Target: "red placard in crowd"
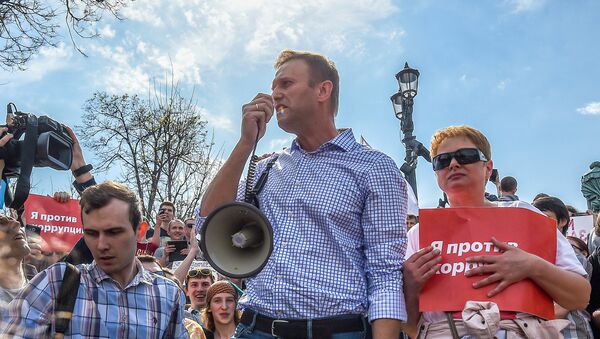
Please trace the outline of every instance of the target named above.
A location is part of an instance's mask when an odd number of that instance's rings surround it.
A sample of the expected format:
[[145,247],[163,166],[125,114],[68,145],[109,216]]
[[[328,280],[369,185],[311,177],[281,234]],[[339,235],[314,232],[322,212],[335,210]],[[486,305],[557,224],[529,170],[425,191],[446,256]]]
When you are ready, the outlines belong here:
[[473,283],[486,277],[484,276],[465,277],[464,272],[475,267],[476,263],[467,263],[464,258],[482,255],[497,255],[501,254],[491,241],[492,236],[553,263],[556,257],[556,226],[552,220],[536,212],[522,208],[447,208],[443,209],[420,209],[419,232],[420,248],[431,245],[441,251],[442,266],[423,288],[419,300],[420,312],[455,311],[462,311],[466,301],[494,301],[501,311],[525,312],[546,319],[554,319],[553,301],[546,293],[529,279],[513,284],[492,298],[487,297],[487,293],[495,287],[496,283],[476,289],[472,287]]
[[25,214],[27,224],[35,225],[41,228],[42,247],[42,251],[51,252],[68,252],[81,237],[83,232],[80,213],[79,201],[72,199],[65,203],[58,202],[51,197],[30,194],[25,203]]

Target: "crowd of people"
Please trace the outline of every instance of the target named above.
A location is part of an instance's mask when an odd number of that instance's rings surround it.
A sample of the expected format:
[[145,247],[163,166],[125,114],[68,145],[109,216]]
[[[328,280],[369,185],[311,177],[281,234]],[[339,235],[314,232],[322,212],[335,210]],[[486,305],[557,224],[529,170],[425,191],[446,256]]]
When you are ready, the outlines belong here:
[[[25,231],[16,215],[0,215],[0,336],[20,338],[295,338],[334,339],[379,338],[593,338],[600,327],[600,219],[595,215],[595,226],[586,240],[565,235],[570,218],[582,214],[555,197],[540,193],[530,204],[517,197],[517,180],[513,177],[500,178],[494,170],[491,145],[485,135],[470,126],[451,126],[438,130],[432,138],[431,158],[438,185],[448,198],[449,208],[494,208],[500,215],[511,208],[523,209],[549,217],[556,225],[556,242],[549,244],[556,256],[550,261],[496,238],[488,239],[498,251],[466,258],[473,266],[463,274],[473,278],[473,289],[490,288],[487,300],[467,300],[463,309],[421,312],[419,298],[427,284],[443,265],[443,253],[437,248],[421,244],[419,216],[407,213],[408,186],[396,164],[387,155],[356,142],[351,129],[338,129],[335,124],[339,98],[339,76],[334,62],[319,54],[286,50],[278,56],[271,94],[260,93],[242,107],[242,128],[239,141],[207,189],[194,215],[178,216],[174,202],[164,201],[160,204],[153,228],[139,227],[144,224],[137,195],[125,185],[111,181],[96,183],[74,133],[68,129],[74,142],[72,164],[84,233],[69,253],[45,253],[38,234]],[[273,227],[273,250],[261,272],[247,279],[234,279],[218,273],[206,263],[198,238],[207,217],[225,203],[243,200],[248,187],[255,187],[256,204]],[[504,309],[493,301],[496,295],[511,293],[510,286],[522,281],[530,281],[553,300],[555,319],[545,319],[533,314]],[[247,183],[243,177],[244,167],[274,114],[281,129],[296,136],[290,147],[264,158],[257,164],[255,181]],[[59,191],[53,198],[61,203],[71,199],[69,194]],[[485,192],[490,178],[497,188],[493,195]],[[0,147],[8,140],[2,137]]]

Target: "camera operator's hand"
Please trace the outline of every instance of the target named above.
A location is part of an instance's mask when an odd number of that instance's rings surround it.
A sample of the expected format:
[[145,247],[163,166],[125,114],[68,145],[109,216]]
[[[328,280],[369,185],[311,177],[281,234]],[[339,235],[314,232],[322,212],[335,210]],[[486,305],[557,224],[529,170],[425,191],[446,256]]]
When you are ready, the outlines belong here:
[[[72,162],[70,167],[71,171],[75,171],[81,167],[86,165],[86,164],[80,144],[75,134],[71,128],[65,125],[66,130],[73,141],[72,152]],[[91,171],[84,173],[79,176],[75,177],[75,180],[79,183],[84,183],[92,179],[92,175]]]
[[[9,133],[6,133],[8,130],[7,126],[2,128],[0,128],[0,135],[4,135],[0,138],[0,147],[4,147],[13,137],[13,134]],[[5,162],[3,158],[1,158],[0,161],[0,173],[2,173],[5,166]]]

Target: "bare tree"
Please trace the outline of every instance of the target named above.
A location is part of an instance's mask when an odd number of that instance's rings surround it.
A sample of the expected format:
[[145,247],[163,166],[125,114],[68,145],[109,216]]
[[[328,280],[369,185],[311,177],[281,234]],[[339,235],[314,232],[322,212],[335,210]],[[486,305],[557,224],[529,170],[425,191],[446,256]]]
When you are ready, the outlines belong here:
[[[118,18],[118,11],[130,0],[64,0],[43,2],[39,0],[0,0],[0,67],[8,70],[19,69],[24,69],[27,62],[44,46],[56,46],[58,41],[58,31],[61,26],[57,18],[64,14],[64,20],[71,40],[75,48],[84,55],[83,51],[77,46],[76,38],[92,38],[97,36],[96,25],[102,18],[103,14],[109,14]],[[53,3],[53,7],[47,3]]]
[[184,98],[179,87],[172,82],[161,87],[155,83],[150,92],[149,98],[145,101],[136,95],[109,95],[103,92],[97,92],[84,105],[83,125],[76,128],[85,146],[93,150],[101,163],[97,168],[102,171],[121,166],[121,181],[135,188],[142,201],[143,213],[150,222],[154,222],[153,215],[160,202],[166,199],[175,203],[179,217],[191,216],[209,182],[220,166],[220,152],[215,152],[213,139],[208,132],[200,110],[195,104],[192,95],[190,99]]

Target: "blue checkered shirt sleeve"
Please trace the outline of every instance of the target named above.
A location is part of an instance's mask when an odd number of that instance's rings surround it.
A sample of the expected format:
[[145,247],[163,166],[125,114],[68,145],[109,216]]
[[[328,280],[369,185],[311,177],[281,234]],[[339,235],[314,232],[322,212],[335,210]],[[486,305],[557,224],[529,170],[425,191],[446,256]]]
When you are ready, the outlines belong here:
[[368,316],[371,321],[377,319],[386,318],[406,320],[406,309],[402,286],[403,277],[401,271],[407,244],[406,229],[402,227],[406,220],[407,206],[407,189],[406,184],[393,161],[389,157],[385,156],[375,163],[367,179],[367,185],[369,192],[365,204],[362,219],[365,240],[366,272],[369,303]]
[[[248,280],[248,295],[240,304],[267,316],[282,318],[314,318],[359,313],[367,315],[371,321],[382,318],[406,320],[406,313],[401,269],[407,244],[406,230],[407,192],[406,182],[392,159],[380,152],[365,149],[355,141],[350,130],[346,130],[333,140],[321,146],[318,151],[310,153],[302,151],[294,141],[292,147],[281,152],[277,161],[269,173],[269,179],[259,197],[260,207],[272,224],[274,232],[274,249],[268,263],[260,274]],[[270,159],[265,159],[258,164],[254,183],[264,170]],[[243,200],[245,179],[239,182],[237,200]],[[197,210],[197,229],[199,230],[204,220]]]

